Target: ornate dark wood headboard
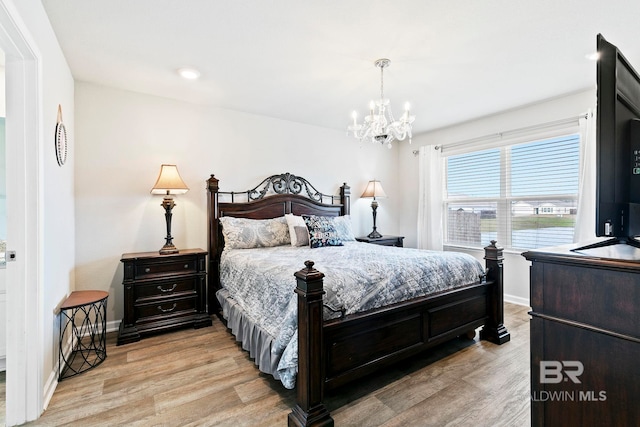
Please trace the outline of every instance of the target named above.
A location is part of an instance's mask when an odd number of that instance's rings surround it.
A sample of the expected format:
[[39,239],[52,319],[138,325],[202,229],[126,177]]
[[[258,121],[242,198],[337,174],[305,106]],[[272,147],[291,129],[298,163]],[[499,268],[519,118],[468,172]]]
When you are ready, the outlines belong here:
[[219,180],[212,174],[207,181],[207,186],[209,194],[208,203],[208,242],[209,260],[208,283],[208,302],[210,314],[217,313],[220,308],[214,293],[220,288],[219,277],[219,263],[224,244],[219,218],[223,216],[229,216],[256,219],[265,219],[276,218],[289,213],[297,215],[312,215],[331,216],[348,215],[350,211],[350,188],[345,182],[340,188],[340,196],[324,194],[318,191],[305,178],[287,173],[269,176],[255,187],[246,191],[234,192],[225,192],[219,191]]

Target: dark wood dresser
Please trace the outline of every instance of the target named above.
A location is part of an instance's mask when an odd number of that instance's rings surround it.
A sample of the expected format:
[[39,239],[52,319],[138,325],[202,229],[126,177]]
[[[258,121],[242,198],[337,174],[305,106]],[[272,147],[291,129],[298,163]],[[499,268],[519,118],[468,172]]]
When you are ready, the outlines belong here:
[[201,249],[186,249],[177,254],[161,255],[157,252],[131,253],[122,255],[121,261],[124,265],[124,317],[120,325],[117,345],[139,341],[141,337],[181,327],[192,326],[196,328],[212,325],[212,321],[206,310],[206,258],[207,252]]
[[531,408],[532,426],[631,426],[640,424],[640,304],[640,261],[604,258],[573,251],[576,247],[567,246],[523,253],[524,257],[532,262],[530,274],[531,282]]

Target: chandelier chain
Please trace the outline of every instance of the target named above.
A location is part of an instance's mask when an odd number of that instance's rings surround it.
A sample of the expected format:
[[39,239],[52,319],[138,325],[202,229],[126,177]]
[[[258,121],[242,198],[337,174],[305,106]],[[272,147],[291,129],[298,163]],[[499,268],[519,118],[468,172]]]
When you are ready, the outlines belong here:
[[381,83],[380,87],[381,99],[382,101],[384,98],[384,93],[383,89],[384,85],[383,81],[384,77],[384,65],[382,65],[380,66],[381,72]]

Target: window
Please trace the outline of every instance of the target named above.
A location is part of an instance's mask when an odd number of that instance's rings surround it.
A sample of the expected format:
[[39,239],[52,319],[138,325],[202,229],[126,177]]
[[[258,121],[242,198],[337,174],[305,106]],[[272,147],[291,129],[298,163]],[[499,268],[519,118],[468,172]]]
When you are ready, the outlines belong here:
[[572,243],[577,209],[580,138],[577,133],[568,136],[522,143],[446,157],[445,198],[444,202],[445,244],[481,247],[488,245],[491,240],[498,240],[503,247],[521,250]]

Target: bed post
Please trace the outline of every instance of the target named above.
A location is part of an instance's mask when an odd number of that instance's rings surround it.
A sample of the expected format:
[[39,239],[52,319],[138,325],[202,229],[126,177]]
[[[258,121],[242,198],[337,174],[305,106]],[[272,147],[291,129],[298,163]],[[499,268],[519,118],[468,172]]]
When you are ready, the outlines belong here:
[[298,295],[298,369],[296,385],[296,404],[288,416],[288,423],[289,427],[314,426],[323,426],[329,427],[334,425],[334,421],[322,402],[323,398],[325,375],[324,369],[323,336],[323,284],[324,274],[313,268],[314,261],[305,261],[305,268],[295,273],[297,284],[295,291]]
[[350,187],[346,184],[348,183],[343,183],[343,184],[340,188],[340,195],[341,203],[343,206],[343,210],[342,215],[349,215],[350,213]]
[[504,325],[503,274],[503,248],[496,246],[496,241],[492,240],[490,245],[484,248],[487,272],[486,282],[492,282],[488,290],[488,312],[489,316],[486,323],[480,333],[480,338],[487,340],[500,345],[510,340],[510,334]]
[[218,213],[218,185],[219,181],[212,173],[210,177],[207,181],[207,186],[209,194],[208,203],[208,216],[209,220],[208,227],[208,245],[209,265],[207,277],[207,282],[208,314],[218,314],[220,307],[214,293],[219,289],[219,266],[218,241],[219,232]]

